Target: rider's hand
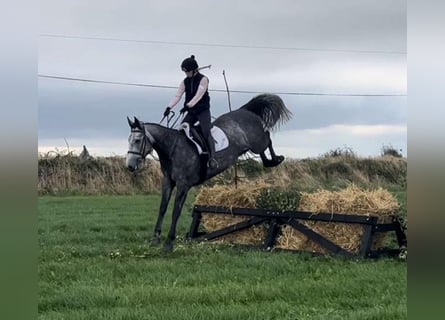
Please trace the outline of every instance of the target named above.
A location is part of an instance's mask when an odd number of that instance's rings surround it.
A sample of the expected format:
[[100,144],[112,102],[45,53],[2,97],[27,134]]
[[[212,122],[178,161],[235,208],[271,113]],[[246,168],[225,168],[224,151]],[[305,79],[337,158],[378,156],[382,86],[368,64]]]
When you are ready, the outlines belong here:
[[171,110],[171,108],[170,107],[166,107],[166,108],[164,112],[163,116],[166,117],[168,116]]
[[186,106],[185,106],[180,110],[180,114],[182,114],[188,111],[188,107]]

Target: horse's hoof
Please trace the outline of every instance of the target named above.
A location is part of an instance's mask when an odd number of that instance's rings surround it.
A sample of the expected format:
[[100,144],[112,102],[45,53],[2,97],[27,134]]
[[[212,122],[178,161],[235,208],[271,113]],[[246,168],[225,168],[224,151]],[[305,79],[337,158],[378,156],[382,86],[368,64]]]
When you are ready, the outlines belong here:
[[284,162],[285,157],[284,159],[284,156],[277,156],[276,161],[276,165],[279,165],[283,160]]
[[158,246],[162,243],[161,242],[160,238],[156,237],[153,237],[150,242],[150,245],[153,246]]
[[163,250],[165,253],[169,253],[173,252],[173,244],[171,243],[165,243],[163,249]]
[[263,166],[266,167],[274,167],[278,165],[283,161],[284,161],[284,156],[276,156],[274,159],[270,160],[263,161]]

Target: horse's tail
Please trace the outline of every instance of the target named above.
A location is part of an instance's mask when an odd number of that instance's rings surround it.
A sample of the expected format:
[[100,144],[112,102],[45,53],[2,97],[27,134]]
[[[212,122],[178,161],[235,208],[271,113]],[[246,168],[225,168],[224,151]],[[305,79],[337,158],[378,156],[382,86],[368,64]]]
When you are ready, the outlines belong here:
[[261,94],[251,99],[248,103],[247,103],[240,108],[253,112],[261,118],[263,122],[263,126],[265,130],[272,130],[276,126],[278,126],[290,119],[292,115],[291,111],[287,109],[282,99],[278,95],[272,94]]

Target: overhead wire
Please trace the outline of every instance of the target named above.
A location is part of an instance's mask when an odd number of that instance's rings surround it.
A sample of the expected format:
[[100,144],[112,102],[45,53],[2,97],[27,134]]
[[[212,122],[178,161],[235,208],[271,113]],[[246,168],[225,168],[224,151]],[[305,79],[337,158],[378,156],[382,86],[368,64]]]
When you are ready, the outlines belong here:
[[[280,47],[266,46],[240,45],[226,44],[183,42],[168,41],[148,40],[124,39],[119,38],[91,37],[71,35],[65,35],[44,33],[39,36],[48,37],[74,39],[81,39],[107,41],[132,42],[141,43],[162,44],[185,45],[219,47],[244,48],[255,49],[289,50],[310,51],[344,52],[355,53],[388,54],[406,54],[406,52],[396,51],[382,51],[360,50],[325,49],[315,48]],[[136,83],[112,81],[67,77],[43,74],[39,74],[38,77],[61,80],[108,84],[145,87],[168,89],[177,89],[177,86],[172,86],[153,84]],[[270,92],[275,94],[290,95],[313,96],[335,96],[368,97],[402,96],[406,96],[406,94],[359,94],[337,93],[303,92]],[[264,92],[254,90],[230,90],[234,93],[259,94]],[[223,89],[209,89],[209,91],[218,92],[227,92]]]
[[39,36],[44,37],[75,39],[95,40],[104,41],[129,42],[139,43],[156,44],[183,45],[195,46],[216,47],[234,48],[257,49],[282,50],[305,51],[333,52],[344,53],[373,54],[407,55],[406,51],[394,51],[372,50],[360,50],[342,49],[320,48],[291,47],[262,46],[256,45],[223,44],[219,43],[186,42],[171,41],[151,40],[126,39],[107,37],[95,37],[87,36],[69,35],[53,34],[43,33]]
[[[60,80],[73,81],[107,84],[119,85],[132,86],[145,87],[167,89],[177,89],[177,86],[172,86],[151,84],[124,82],[111,81],[79,78],[58,76],[43,74],[38,74],[38,77],[45,78]],[[358,94],[336,93],[303,92],[267,92],[269,93],[281,95],[287,95],[310,96],[335,96],[358,97],[391,97],[406,96],[406,94]],[[246,90],[231,90],[232,93],[251,94],[261,94],[265,91]],[[209,91],[216,92],[228,92],[224,89],[208,89]]]

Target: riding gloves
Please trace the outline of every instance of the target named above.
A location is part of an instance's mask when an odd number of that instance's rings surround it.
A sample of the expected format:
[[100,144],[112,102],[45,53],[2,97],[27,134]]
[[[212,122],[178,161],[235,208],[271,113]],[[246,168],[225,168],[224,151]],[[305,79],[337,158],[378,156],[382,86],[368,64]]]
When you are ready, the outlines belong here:
[[185,106],[180,110],[180,114],[182,114],[188,111],[189,108],[186,106]]
[[166,107],[166,108],[164,112],[163,116],[166,117],[168,116],[171,110],[171,108],[170,107]]

